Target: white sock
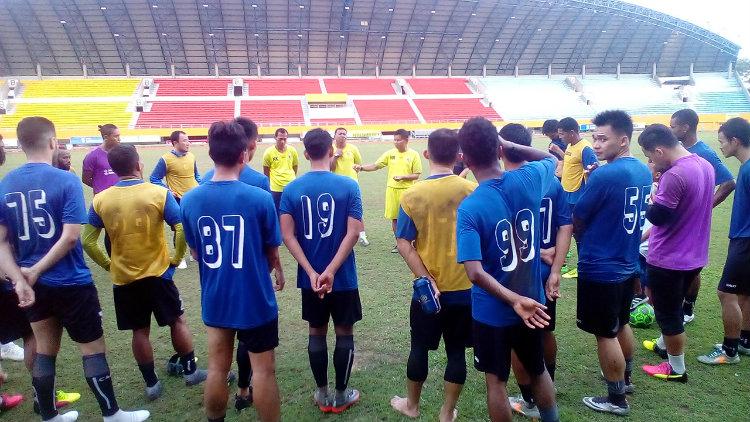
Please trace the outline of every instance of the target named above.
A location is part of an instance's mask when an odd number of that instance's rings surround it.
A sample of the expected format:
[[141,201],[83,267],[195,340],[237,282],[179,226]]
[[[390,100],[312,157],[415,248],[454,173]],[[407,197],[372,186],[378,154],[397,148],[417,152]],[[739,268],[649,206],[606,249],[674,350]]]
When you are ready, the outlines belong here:
[[73,422],[77,420],[79,415],[78,412],[73,410],[74,411],[69,411],[63,414],[59,414],[52,418],[44,422]]
[[662,336],[661,334],[660,336],[657,340],[657,346],[661,349],[665,350],[666,348],[666,347],[663,334]]
[[359,238],[363,238],[367,236],[366,235],[365,231],[363,231],[359,233]]
[[129,411],[123,411],[121,408],[118,412],[111,416],[107,417],[103,417],[104,422],[141,422],[147,420],[151,414],[145,410]]
[[668,360],[674,372],[678,374],[684,374],[686,370],[684,358],[684,354],[679,355],[675,356],[668,354]]

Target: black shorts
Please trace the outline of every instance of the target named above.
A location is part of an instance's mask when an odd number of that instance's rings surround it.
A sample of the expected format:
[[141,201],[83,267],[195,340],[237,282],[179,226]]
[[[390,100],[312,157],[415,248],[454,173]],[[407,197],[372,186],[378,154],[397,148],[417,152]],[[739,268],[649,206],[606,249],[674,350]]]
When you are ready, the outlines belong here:
[[649,264],[648,269],[649,286],[651,290],[651,301],[653,305],[657,322],[663,334],[670,336],[684,333],[684,318],[683,303],[687,292],[694,279],[700,272],[702,268],[682,271],[665,269]]
[[113,294],[118,330],[133,330],[147,328],[151,326],[151,314],[153,314],[159,326],[172,325],[183,313],[182,302],[178,291],[173,281],[164,279],[160,277],[149,277],[134,281],[126,285],[113,286]]
[[244,344],[249,352],[254,353],[262,353],[276,348],[279,344],[278,327],[278,318],[275,319],[263,325],[251,329],[237,330],[237,339]]
[[53,287],[44,285],[37,281],[33,288],[36,300],[34,304],[25,310],[29,321],[33,323],[51,318],[56,318],[66,330],[73,341],[83,344],[97,340],[103,336],[101,309],[96,288],[93,283],[84,285]]
[[734,239],[730,239],[726,261],[721,279],[718,286],[718,290],[725,293],[748,296],[750,296],[750,238],[738,238]]
[[634,294],[634,288],[635,276],[621,282],[615,283],[593,281],[579,275],[577,291],[577,325],[580,329],[598,337],[615,338],[623,327],[629,323],[630,307]]
[[472,346],[472,314],[470,305],[444,305],[439,313],[432,315],[424,313],[419,302],[412,300],[410,310],[411,343],[422,345],[429,350],[437,350],[441,336],[447,345],[455,345],[466,348]]
[[549,332],[554,332],[556,325],[556,308],[557,300],[553,301],[547,300],[545,304],[547,308],[546,312],[550,317],[549,324],[541,330]]
[[545,372],[542,330],[528,328],[522,323],[516,325],[504,327],[493,327],[474,320],[473,325],[474,347],[474,360],[475,368],[481,372],[494,374],[499,377],[501,381],[507,382],[511,367],[511,350],[515,351],[523,366],[531,376],[537,376]]
[[18,298],[15,292],[12,288],[10,282],[0,281],[0,311],[0,343],[8,343],[12,341],[26,337],[32,333],[32,329],[25,313],[18,305]]
[[327,326],[329,321],[329,317],[333,319],[334,326],[352,326],[362,319],[362,309],[358,289],[333,292],[325,295],[321,300],[316,293],[309,289],[300,289],[302,300],[302,319],[308,322],[311,327],[320,327]]

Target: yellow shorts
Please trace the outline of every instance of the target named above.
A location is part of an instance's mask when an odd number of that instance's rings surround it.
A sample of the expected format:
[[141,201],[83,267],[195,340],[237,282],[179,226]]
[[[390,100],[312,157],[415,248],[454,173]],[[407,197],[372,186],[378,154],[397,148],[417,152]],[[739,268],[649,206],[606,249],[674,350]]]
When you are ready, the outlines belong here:
[[400,201],[401,195],[407,190],[402,188],[397,188],[387,187],[385,197],[385,211],[384,216],[386,219],[395,220],[398,218],[400,206]]

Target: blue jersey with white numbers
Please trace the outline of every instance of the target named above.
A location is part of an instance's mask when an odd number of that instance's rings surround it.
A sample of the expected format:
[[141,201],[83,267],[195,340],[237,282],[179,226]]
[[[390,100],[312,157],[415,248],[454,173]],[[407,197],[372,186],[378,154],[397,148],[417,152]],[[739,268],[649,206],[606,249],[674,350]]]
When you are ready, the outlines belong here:
[[[0,224],[7,226],[9,242],[14,246],[17,264],[22,267],[30,267],[43,258],[60,238],[64,224],[84,224],[88,221],[81,182],[73,173],[61,170],[44,163],[28,163],[7,174],[0,185],[2,200],[0,207]],[[45,285],[53,287],[92,284],[91,274],[84,260],[81,242],[77,240],[75,246],[51,268],[41,275],[38,281]]]
[[[289,183],[284,189],[281,199],[279,214],[290,214],[295,223],[296,238],[309,262],[316,272],[322,273],[334,258],[347,232],[348,217],[362,220],[362,206],[360,190],[357,182],[348,177],[335,174],[328,171],[311,171]],[[357,290],[358,286],[354,252],[352,251],[334,276],[333,291]],[[297,288],[311,289],[310,279],[305,271],[298,265],[297,280]]]
[[[571,207],[567,200],[567,196],[559,180],[553,180],[549,189],[542,199],[540,212],[541,230],[541,249],[547,249],[555,247],[558,229],[563,226],[572,224]],[[541,261],[541,276],[542,284],[545,284],[552,267]]]
[[687,148],[688,151],[699,156],[710,163],[714,170],[715,174],[715,185],[720,185],[733,179],[731,172],[721,160],[715,151],[711,149],[708,145],[701,141],[697,141],[693,146]]
[[181,201],[181,217],[187,243],[197,254],[200,276],[202,312],[204,323],[209,326],[236,329],[249,329],[263,325],[277,318],[278,310],[266,254],[266,249],[280,246],[281,238],[274,204],[270,193],[238,181],[209,181],[188,192]]
[[584,231],[578,235],[578,269],[580,276],[595,282],[616,283],[624,281],[632,276],[638,269],[639,246],[641,241],[641,229],[645,222],[646,200],[650,193],[652,182],[652,176],[646,165],[632,157],[624,157],[602,166],[592,172],[581,197],[573,210],[574,220],[580,220]]
[[[545,303],[544,291],[540,279],[540,204],[543,196],[554,179],[555,162],[552,158],[537,162],[527,163],[518,169],[506,172],[500,178],[483,181],[476,190],[465,199],[458,208],[457,219],[457,262],[480,261],[484,270],[503,286],[521,295],[529,297],[541,303]],[[488,325],[499,327],[520,324],[521,320],[510,305],[477,286],[472,285],[472,313],[475,320]]]
[[[240,171],[239,180],[244,183],[249,185],[258,187],[269,192],[270,192],[270,186],[268,177],[247,165]],[[202,178],[201,184],[211,181],[215,173],[215,169],[209,169]]]

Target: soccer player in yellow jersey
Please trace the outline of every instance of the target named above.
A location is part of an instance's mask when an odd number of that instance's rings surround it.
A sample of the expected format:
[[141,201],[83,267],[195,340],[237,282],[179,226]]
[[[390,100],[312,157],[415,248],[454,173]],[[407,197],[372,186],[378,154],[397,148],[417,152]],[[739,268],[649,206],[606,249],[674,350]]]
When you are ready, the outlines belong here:
[[275,146],[267,148],[263,156],[263,172],[270,180],[271,193],[278,213],[282,193],[285,186],[297,177],[298,165],[298,153],[294,147],[287,145],[288,132],[285,128],[280,128],[275,131]]
[[[89,222],[83,229],[84,249],[94,262],[110,272],[114,285],[113,293],[118,330],[132,330],[132,345],[133,353],[146,385],[145,393],[148,400],[154,400],[161,395],[163,388],[155,372],[153,349],[149,338],[152,312],[159,326],[170,326],[172,345],[178,354],[186,385],[196,385],[206,380],[207,370],[197,369],[191,333],[185,318],[180,295],[172,279],[175,266],[183,257],[186,247],[180,216],[180,209],[171,192],[162,187],[142,181],[142,165],[134,145],[118,145],[108,152],[108,161],[120,180],[113,187],[102,192],[96,196],[89,211]],[[175,254],[170,259],[164,233],[164,222],[172,226],[178,239]],[[111,261],[98,246],[98,237],[103,227],[109,233],[112,244]]]
[[[334,133],[334,141],[335,151],[331,161],[330,168],[333,173],[349,177],[358,182],[358,172],[354,170],[354,165],[362,165],[362,158],[359,149],[354,145],[347,143],[347,129],[339,126]],[[359,234],[359,242],[364,246],[370,245],[364,230]]]
[[[173,150],[165,154],[160,158],[150,176],[151,183],[166,187],[172,192],[178,204],[185,193],[199,185],[201,180],[197,168],[196,158],[190,151],[190,142],[188,137],[184,131],[173,131],[169,138],[173,146]],[[179,264],[177,268],[182,269],[188,268],[184,258]],[[166,178],[166,185],[161,181]]]
[[589,173],[592,167],[598,165],[598,161],[590,142],[581,138],[579,131],[580,126],[576,120],[570,117],[562,119],[559,123],[558,130],[561,138],[568,145],[565,151],[554,145],[550,149],[551,153],[564,156],[562,172],[562,186],[568,197],[568,201],[572,206],[575,205],[582,192]]
[[[355,164],[353,167],[355,171],[376,171],[388,166],[388,175],[385,202],[385,218],[391,220],[394,234],[396,233],[396,226],[399,213],[399,204],[401,196],[405,190],[415,184],[422,172],[422,165],[420,156],[415,150],[408,148],[409,132],[403,129],[398,129],[394,137],[394,148],[387,151],[379,157],[375,163],[364,165]],[[399,253],[395,245],[391,253]]]
[[391,399],[391,407],[408,417],[418,417],[421,390],[428,373],[428,351],[437,349],[442,335],[447,356],[447,363],[444,375],[444,401],[439,414],[440,422],[453,421],[456,417],[456,405],[466,377],[465,349],[471,346],[472,319],[471,312],[471,284],[462,265],[456,262],[456,214],[459,203],[476,188],[477,184],[453,174],[453,167],[459,155],[458,135],[450,129],[440,129],[429,134],[427,151],[423,154],[430,164],[430,176],[405,191],[400,198],[400,206],[396,233],[398,250],[415,276],[429,278],[432,282],[441,306],[440,312],[435,315],[425,314],[416,298],[412,298],[410,311],[411,347],[407,365],[407,396],[403,398],[396,396]]

